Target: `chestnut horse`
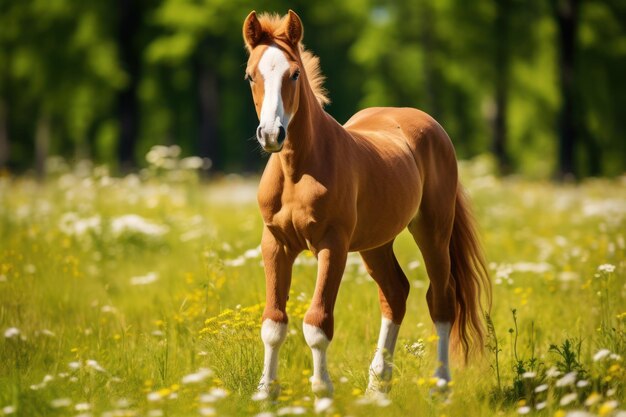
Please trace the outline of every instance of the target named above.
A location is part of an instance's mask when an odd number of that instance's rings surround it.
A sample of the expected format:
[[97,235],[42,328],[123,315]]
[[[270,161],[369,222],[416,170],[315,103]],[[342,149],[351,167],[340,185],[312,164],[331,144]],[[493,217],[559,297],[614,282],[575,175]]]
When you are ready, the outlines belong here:
[[358,112],[343,127],[322,109],[327,101],[317,59],[302,46],[303,27],[300,18],[291,9],[286,16],[248,14],[243,27],[243,35],[249,55],[246,71],[260,123],[256,132],[257,140],[266,152],[272,153],[260,181],[258,200],[264,224],[261,246],[266,278],[266,300],[261,333],[265,348],[264,369],[259,388],[261,394],[276,395],[278,391],[277,376],[278,353],[287,333],[286,305],[291,282],[293,262],[301,251],[308,249],[317,257],[318,269],[315,290],[303,324],[304,337],[313,352],[312,390],[318,398],[332,395],[333,387],[327,370],[326,351],[333,337],[333,310],[349,252],[358,250],[369,273],[378,285],[382,320],[377,349],[369,370],[369,393],[387,393],[390,387],[393,354],[400,325],[405,314],[410,285],[393,252],[393,240],[406,226],[422,252],[430,282],[426,296],[430,314],[438,336],[438,363],[435,374],[443,386],[449,381],[448,348],[450,338],[464,350],[466,360],[469,350],[483,347],[483,334],[481,293],[486,293],[489,304],[491,287],[470,211],[458,179],[455,152],[447,134],[435,120],[424,112],[409,108],[371,108]]

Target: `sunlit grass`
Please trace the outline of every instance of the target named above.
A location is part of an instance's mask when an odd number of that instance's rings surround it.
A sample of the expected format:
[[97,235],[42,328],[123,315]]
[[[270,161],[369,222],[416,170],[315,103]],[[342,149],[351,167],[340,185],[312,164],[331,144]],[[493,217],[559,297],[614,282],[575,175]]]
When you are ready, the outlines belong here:
[[[315,414],[315,405],[309,387],[312,363],[300,326],[315,284],[315,258],[304,252],[296,262],[289,306],[290,331],[280,356],[281,397],[272,404],[251,399],[260,375],[263,355],[259,332],[264,296],[263,270],[258,247],[262,224],[255,203],[256,179],[227,178],[207,183],[199,181],[192,166],[167,171],[160,163],[139,175],[111,179],[105,169],[81,165],[72,170],[60,166],[43,185],[27,178],[0,178],[0,415],[104,416],[270,415]],[[421,257],[409,235],[401,234],[395,244],[397,255],[412,284],[407,315],[400,334],[390,404],[363,401],[368,365],[374,353],[380,317],[375,284],[365,273],[357,256],[350,256],[335,310],[336,336],[329,350],[330,371],[336,390],[334,403],[318,405],[319,414],[362,416],[378,415],[475,416],[533,414],[561,417],[574,410],[615,417],[624,408],[626,295],[626,180],[589,180],[582,184],[566,186],[515,179],[497,180],[481,162],[463,165],[463,178],[475,205],[494,282],[493,333],[484,360],[453,368],[454,380],[450,396],[430,395],[436,339],[425,302],[427,278]],[[496,371],[496,349],[500,384]]]

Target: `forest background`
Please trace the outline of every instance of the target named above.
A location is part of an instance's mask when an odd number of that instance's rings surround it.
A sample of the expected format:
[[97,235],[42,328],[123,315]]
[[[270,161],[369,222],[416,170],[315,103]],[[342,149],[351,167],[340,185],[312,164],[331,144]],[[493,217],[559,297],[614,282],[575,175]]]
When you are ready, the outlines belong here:
[[326,109],[342,124],[361,108],[372,106],[413,106],[430,113],[447,129],[461,159],[491,152],[501,174],[519,173],[532,178],[573,178],[622,175],[626,166],[626,2],[595,0],[501,0],[481,1],[445,0],[352,0],[343,2],[206,0],[120,0],[111,2],[95,0],[1,0],[0,5],[0,171],[18,173],[30,171],[44,177],[49,155],[60,155],[72,162],[87,158],[121,173],[146,165],[144,156],[153,145],[179,145],[183,155],[203,156],[208,172],[258,172],[264,164],[253,137],[257,122],[247,83],[243,80],[246,56],[241,37],[241,24],[250,10],[285,12],[290,8],[297,11],[305,24],[304,44],[319,56],[332,102]]

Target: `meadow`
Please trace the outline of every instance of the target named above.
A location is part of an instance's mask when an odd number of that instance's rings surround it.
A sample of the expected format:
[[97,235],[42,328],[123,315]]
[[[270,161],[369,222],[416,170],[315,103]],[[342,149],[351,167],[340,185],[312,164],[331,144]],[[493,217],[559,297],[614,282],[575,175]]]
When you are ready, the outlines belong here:
[[388,401],[371,401],[363,393],[376,344],[380,317],[376,286],[363,269],[358,254],[350,255],[335,310],[335,337],[329,349],[329,366],[336,390],[334,402],[315,402],[310,391],[311,357],[300,326],[314,287],[316,261],[309,252],[301,254],[295,266],[289,306],[290,332],[281,351],[279,375],[283,392],[276,402],[259,401],[253,395],[261,372],[263,348],[259,335],[264,298],[264,277],[259,247],[262,224],[256,205],[256,178],[229,176],[208,181],[199,179],[197,158],[178,159],[177,149],[159,147],[149,153],[150,166],[139,173],[115,179],[106,169],[84,161],[70,167],[61,160],[50,161],[48,179],[42,182],[29,178],[0,177],[0,415],[23,416],[281,416],[285,415],[388,416],[625,416],[626,364],[626,178],[588,180],[568,185],[493,176],[490,162],[483,159],[461,163],[462,180],[472,198],[493,280],[493,309],[488,317],[489,335],[484,357],[462,366],[458,360],[453,363],[453,383],[449,392],[431,394],[436,338],[424,298],[429,283],[418,249],[405,231],[395,242],[397,256],[412,285],[408,308],[397,348],[393,387]]

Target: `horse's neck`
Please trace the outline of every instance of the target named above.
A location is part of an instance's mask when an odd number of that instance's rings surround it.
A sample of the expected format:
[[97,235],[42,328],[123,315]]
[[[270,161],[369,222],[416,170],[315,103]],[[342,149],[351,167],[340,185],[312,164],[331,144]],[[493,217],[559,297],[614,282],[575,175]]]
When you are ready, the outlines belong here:
[[327,151],[324,142],[329,139],[323,132],[328,131],[331,120],[320,105],[310,89],[306,86],[306,93],[301,95],[298,110],[288,128],[287,140],[279,155],[284,176],[297,182],[303,173],[308,172],[313,164],[319,162],[320,154]]

